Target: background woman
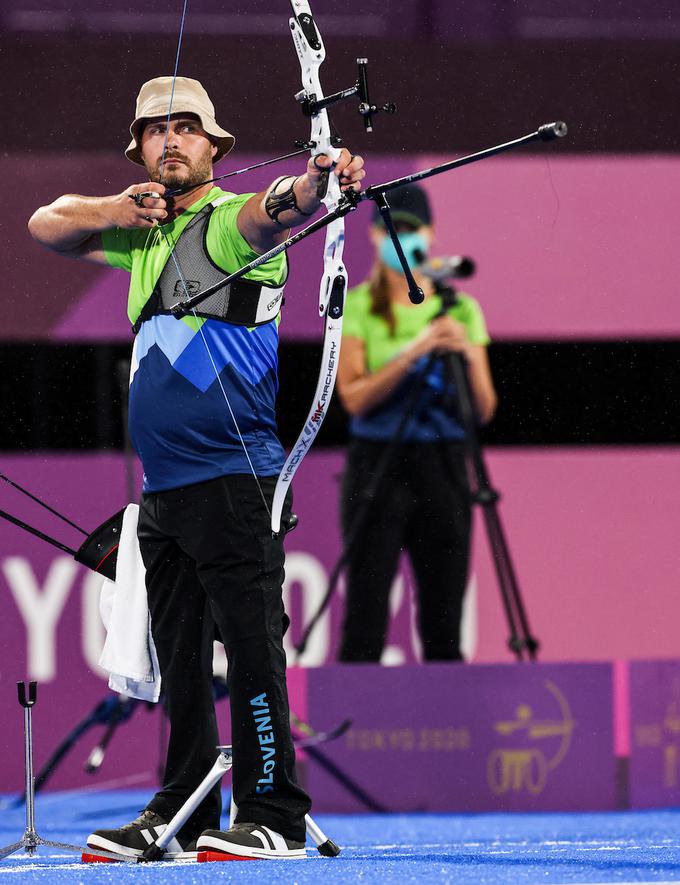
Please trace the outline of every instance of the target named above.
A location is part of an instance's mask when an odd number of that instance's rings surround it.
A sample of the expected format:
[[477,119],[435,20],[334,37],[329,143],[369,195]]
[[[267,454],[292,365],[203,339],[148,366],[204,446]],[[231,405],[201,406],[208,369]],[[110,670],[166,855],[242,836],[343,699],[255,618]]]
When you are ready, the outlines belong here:
[[[454,351],[464,355],[475,410],[481,423],[489,422],[498,404],[487,357],[489,339],[482,311],[475,299],[460,292],[454,306],[441,315],[441,300],[428,279],[418,273],[418,266],[426,259],[433,237],[431,211],[425,190],[413,185],[393,192],[389,199],[399,239],[416,278],[427,297],[419,306],[409,301],[407,284],[393,245],[377,212],[369,232],[377,253],[371,278],[348,293],[338,380],[338,393],[351,418],[351,441],[342,489],[342,521],[345,544],[352,544],[347,573],[346,607],[340,656],[341,661],[380,661],[388,628],[389,594],[402,550],[408,553],[415,578],[419,629],[425,660],[460,660],[460,620],[469,564],[471,508],[464,456],[464,432],[457,414],[455,390],[447,377],[444,359],[435,358]],[[374,488],[376,473],[385,469],[386,451],[388,464],[378,487]],[[389,446],[399,428],[399,442]],[[408,409],[410,418],[403,424],[404,409]]]

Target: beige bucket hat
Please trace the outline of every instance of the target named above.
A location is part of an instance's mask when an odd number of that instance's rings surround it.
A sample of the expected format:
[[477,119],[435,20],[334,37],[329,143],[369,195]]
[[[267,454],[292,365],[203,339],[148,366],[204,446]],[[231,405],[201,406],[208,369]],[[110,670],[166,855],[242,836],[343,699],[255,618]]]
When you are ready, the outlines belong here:
[[[235,143],[235,137],[217,125],[215,118],[215,109],[206,91],[198,80],[178,76],[175,81],[171,113],[192,113],[198,116],[204,130],[215,140],[218,150],[212,162],[216,162],[231,151]],[[144,83],[141,88],[136,101],[135,119],[129,128],[132,140],[125,151],[126,158],[137,164],[143,165],[138,139],[142,123],[147,119],[168,116],[173,87],[173,77],[158,77]]]

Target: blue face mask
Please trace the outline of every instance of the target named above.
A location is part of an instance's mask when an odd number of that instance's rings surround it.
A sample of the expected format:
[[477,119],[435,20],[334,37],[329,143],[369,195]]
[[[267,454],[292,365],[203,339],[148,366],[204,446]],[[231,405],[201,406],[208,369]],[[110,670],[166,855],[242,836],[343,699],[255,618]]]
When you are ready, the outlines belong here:
[[[403,232],[398,234],[398,238],[403,250],[410,268],[412,269],[420,264],[427,258],[428,246],[424,237],[419,232]],[[390,268],[396,271],[402,272],[402,267],[393,243],[390,237],[386,236],[380,245],[379,256],[381,261]]]

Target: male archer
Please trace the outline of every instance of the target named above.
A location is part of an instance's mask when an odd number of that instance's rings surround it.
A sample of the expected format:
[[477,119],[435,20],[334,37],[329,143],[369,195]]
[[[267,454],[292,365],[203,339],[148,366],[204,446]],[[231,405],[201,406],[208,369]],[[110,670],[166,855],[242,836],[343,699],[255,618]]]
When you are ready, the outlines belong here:
[[37,210],[28,223],[35,240],[61,254],[129,271],[128,315],[135,331],[129,411],[130,436],[145,470],[137,536],[146,570],[148,604],[170,720],[170,737],[163,785],[137,819],[117,830],[99,830],[88,838],[89,847],[140,856],[211,768],[219,741],[211,687],[213,637],[216,626],[227,651],[234,767],[233,788],[239,816],[227,832],[219,831],[220,793],[217,785],[180,832],[169,851],[208,849],[239,857],[304,857],[305,820],[311,801],[295,780],[282,640],[287,620],[282,602],[283,538],[271,536],[269,508],[284,455],[276,434],[278,316],[288,267],[283,252],[197,306],[197,313],[178,321],[169,311],[177,301],[206,288],[284,240],[290,228],[304,223],[319,209],[329,175],[338,176],[341,189],[359,190],[365,175],[362,158],[343,149],[335,165],[323,154],[310,160],[303,175],[281,177],[262,193],[235,195],[210,184],[213,165],[233,148],[235,138],[217,124],[213,105],[199,81],[177,77],[160,77],[145,83],[139,93],[126,157],[145,168],[149,180],[129,187],[122,194],[100,197],[66,195]]

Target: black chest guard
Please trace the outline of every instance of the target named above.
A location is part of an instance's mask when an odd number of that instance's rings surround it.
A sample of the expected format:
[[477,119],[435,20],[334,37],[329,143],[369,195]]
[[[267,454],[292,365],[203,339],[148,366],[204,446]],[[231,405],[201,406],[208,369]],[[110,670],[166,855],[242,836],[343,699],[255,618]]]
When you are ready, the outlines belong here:
[[[209,256],[206,241],[209,222],[214,208],[230,198],[226,196],[209,203],[199,211],[183,230],[174,246],[174,258],[170,255],[151,294],[132,328],[136,335],[143,322],[158,314],[170,314],[172,307],[185,297],[195,295],[224,278],[229,272],[217,266]],[[258,326],[271,321],[279,314],[283,301],[283,286],[275,287],[241,278],[225,286],[205,299],[195,310],[197,316],[250,327]]]

